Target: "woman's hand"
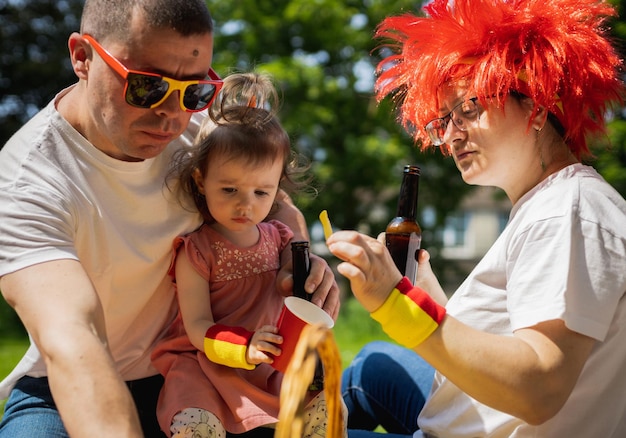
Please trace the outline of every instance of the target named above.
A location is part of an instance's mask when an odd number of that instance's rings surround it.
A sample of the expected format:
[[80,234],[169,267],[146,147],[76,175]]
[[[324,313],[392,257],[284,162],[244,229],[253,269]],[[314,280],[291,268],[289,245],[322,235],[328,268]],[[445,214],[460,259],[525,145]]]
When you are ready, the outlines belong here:
[[396,267],[384,243],[384,234],[380,235],[378,240],[366,235],[353,231],[339,231],[332,234],[326,242],[331,253],[343,261],[337,268],[338,272],[348,278],[351,284],[351,288],[354,295],[367,311],[371,313],[381,306],[395,286],[402,279],[402,275]]
[[418,270],[415,285],[427,292],[437,303],[443,306],[447,304],[448,299],[446,294],[432,270],[429,260],[430,260],[430,254],[424,249],[420,249],[418,255]]

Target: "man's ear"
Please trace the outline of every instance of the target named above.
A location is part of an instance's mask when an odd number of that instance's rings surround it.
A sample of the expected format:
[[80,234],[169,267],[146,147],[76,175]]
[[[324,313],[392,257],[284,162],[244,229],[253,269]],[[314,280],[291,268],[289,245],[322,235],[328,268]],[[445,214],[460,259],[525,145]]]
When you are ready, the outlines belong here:
[[72,67],[75,73],[79,79],[87,79],[88,75],[90,61],[92,61],[93,51],[85,39],[78,33],[74,32],[70,36],[68,40],[68,45]]
[[204,184],[204,180],[202,175],[199,169],[195,168],[192,174],[195,183],[198,188],[199,192],[204,195],[205,195]]

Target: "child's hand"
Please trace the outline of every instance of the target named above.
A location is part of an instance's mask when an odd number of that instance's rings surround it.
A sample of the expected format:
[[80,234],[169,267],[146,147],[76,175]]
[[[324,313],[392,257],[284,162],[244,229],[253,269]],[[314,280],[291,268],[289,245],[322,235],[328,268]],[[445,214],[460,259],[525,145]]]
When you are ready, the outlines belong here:
[[271,364],[274,360],[268,354],[268,353],[275,356],[281,355],[281,349],[275,344],[280,344],[284,341],[281,336],[277,334],[277,327],[269,325],[265,325],[255,331],[250,341],[250,343],[246,351],[246,361],[252,365],[256,365],[262,363],[267,363]]

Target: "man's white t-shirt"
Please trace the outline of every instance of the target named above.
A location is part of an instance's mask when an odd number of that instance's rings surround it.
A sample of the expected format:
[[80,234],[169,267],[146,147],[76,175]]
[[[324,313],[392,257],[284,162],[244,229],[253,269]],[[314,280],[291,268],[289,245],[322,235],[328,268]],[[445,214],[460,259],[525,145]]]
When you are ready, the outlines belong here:
[[[184,145],[190,145],[201,121],[201,115],[193,116],[189,128],[180,139],[172,143],[157,157],[140,162],[126,162],[114,159],[99,151],[75,130],[55,109],[55,102],[69,90],[65,90],[13,136],[0,152],[0,276],[43,262],[62,259],[80,260],[96,290],[104,309],[108,342],[118,370],[126,381],[157,375],[150,363],[151,349],[176,314],[175,297],[168,271],[174,237],[193,230],[202,222],[198,214],[184,209],[164,183],[170,167],[173,152]],[[45,366],[33,343],[14,371],[0,384],[0,398],[6,398],[17,379],[26,374],[35,377],[47,375]]]
[[[555,319],[563,320],[569,329],[595,339],[596,343],[567,402],[556,416],[540,426],[531,426],[516,418],[485,406],[464,393],[437,371],[430,396],[418,419],[420,430],[415,437],[517,437],[560,438],[587,437],[617,438],[626,437],[626,255],[626,201],[590,167],[574,164],[553,175],[526,194],[513,208],[508,225],[489,251],[451,298],[447,306],[448,313],[471,327],[487,332],[511,337],[514,331]],[[485,367],[498,365],[483,363]]]

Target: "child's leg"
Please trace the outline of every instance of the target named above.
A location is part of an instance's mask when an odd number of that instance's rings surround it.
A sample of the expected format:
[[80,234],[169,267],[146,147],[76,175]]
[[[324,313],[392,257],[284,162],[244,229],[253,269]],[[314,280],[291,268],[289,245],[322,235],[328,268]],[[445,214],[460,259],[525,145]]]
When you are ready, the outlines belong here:
[[226,432],[219,419],[212,413],[202,409],[196,408],[186,408],[174,416],[170,429],[172,438],[226,438]]
[[[304,414],[304,421],[303,438],[315,438],[326,437],[328,418],[328,414],[325,396],[324,392],[322,391],[305,407]],[[342,399],[340,399],[342,409],[343,423],[344,427],[343,436],[347,438],[347,409]]]

